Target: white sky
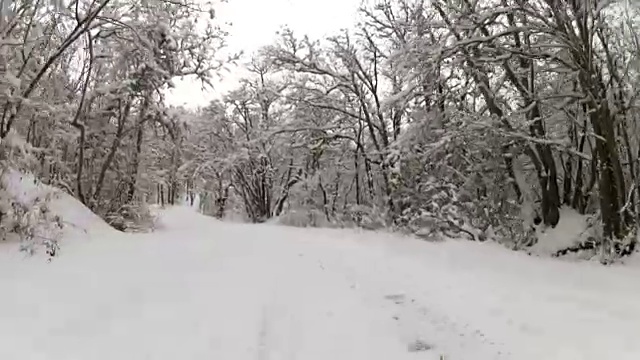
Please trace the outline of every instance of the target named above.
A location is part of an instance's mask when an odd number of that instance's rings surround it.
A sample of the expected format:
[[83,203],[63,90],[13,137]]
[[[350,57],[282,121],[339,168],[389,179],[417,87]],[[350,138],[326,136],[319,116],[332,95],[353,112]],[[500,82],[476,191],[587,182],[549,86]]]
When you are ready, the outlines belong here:
[[[335,33],[342,28],[350,28],[355,24],[357,12],[362,0],[228,0],[228,3],[221,4],[216,10],[219,22],[231,22],[230,35],[227,40],[231,52],[244,51],[247,57],[261,47],[272,43],[276,37],[275,33],[285,24],[300,36],[306,34],[313,38],[322,38]],[[214,82],[215,90],[202,91],[200,84],[189,80],[175,81],[176,88],[167,93],[168,104],[192,107],[203,106],[218,95],[234,88],[242,70],[235,68],[221,80]]]

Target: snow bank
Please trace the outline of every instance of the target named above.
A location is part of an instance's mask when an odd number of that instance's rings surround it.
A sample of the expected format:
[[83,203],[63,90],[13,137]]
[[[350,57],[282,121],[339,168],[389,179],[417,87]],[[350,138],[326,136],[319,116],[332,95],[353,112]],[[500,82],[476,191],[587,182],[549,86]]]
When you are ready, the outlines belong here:
[[547,227],[549,228],[538,227],[536,230],[538,242],[529,249],[530,253],[538,255],[544,255],[549,256],[555,254],[560,250],[565,249],[586,241],[588,237],[588,217],[579,213],[571,208],[564,207],[560,209],[560,221],[555,228]]
[[64,224],[63,235],[63,239],[79,238],[83,238],[109,234],[118,231],[111,227],[97,215],[90,210],[78,200],[72,196],[58,189],[40,182],[32,174],[24,174],[14,170],[9,170],[4,173],[3,180],[6,191],[19,202],[26,205],[31,204],[38,199],[51,198],[48,206],[52,213],[59,216]]

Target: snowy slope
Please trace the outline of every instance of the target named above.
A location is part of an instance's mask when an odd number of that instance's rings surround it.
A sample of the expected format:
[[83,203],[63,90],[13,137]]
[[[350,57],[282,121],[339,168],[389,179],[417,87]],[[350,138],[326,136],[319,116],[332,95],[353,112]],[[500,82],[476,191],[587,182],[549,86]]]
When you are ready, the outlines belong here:
[[14,196],[16,200],[24,204],[31,204],[36,197],[42,199],[50,195],[51,199],[48,204],[51,211],[62,218],[63,223],[65,227],[64,234],[66,239],[77,238],[87,238],[101,234],[105,234],[116,233],[117,231],[111,227],[98,216],[93,213],[78,200],[72,196],[60,190],[37,181],[33,175],[23,173],[13,170],[8,170],[3,177],[4,186],[8,192]]
[[640,288],[637,270],[560,262],[507,251],[497,246],[464,242],[427,243],[386,235],[355,231],[287,228],[273,225],[248,225],[221,223],[184,208],[176,208],[163,213],[160,233],[129,235],[112,233],[88,242],[77,242],[63,250],[62,255],[49,263],[34,260],[0,259],[0,319],[0,359],[95,360],[163,359],[376,360],[428,359],[475,360],[502,359],[529,360],[640,359]]

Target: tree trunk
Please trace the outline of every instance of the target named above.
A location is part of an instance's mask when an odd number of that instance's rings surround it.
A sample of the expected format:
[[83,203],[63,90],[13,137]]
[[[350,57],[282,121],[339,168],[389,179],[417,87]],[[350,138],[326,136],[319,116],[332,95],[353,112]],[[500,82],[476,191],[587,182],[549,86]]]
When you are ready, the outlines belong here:
[[95,190],[92,197],[93,199],[92,203],[92,207],[98,206],[96,205],[100,197],[102,188],[106,177],[106,174],[114,159],[117,151],[120,145],[124,132],[124,125],[129,114],[131,107],[131,102],[128,102],[125,106],[123,113],[118,120],[118,127],[114,138],[108,154],[101,168]]
[[[577,161],[576,182],[574,188],[575,190],[573,196],[572,207],[580,212],[578,213],[584,214],[585,209],[586,205],[586,201],[583,188],[583,170],[584,168],[582,159],[578,158]],[[578,150],[581,154],[583,152],[585,147],[587,135],[587,117],[586,105],[583,105],[583,111],[582,113],[585,117],[584,122],[582,127],[583,131],[578,148]],[[596,154],[592,151],[592,155],[595,159]]]
[[573,163],[571,155],[567,155],[564,168],[563,195],[563,204],[570,206],[571,204],[571,197],[573,181],[573,172],[572,167]]
[[161,207],[165,207],[165,196],[164,185],[162,184],[158,184],[159,192],[159,194],[158,192]]
[[620,210],[624,200],[624,180],[622,176],[621,166],[619,156],[617,152],[613,126],[614,122],[610,116],[608,107],[604,104],[600,104],[600,106],[597,110],[593,110],[590,116],[594,131],[598,135],[605,139],[596,139],[596,151],[599,162],[599,191],[603,225],[603,236],[607,239],[622,239],[626,234],[626,226],[620,213]]
[[139,169],[140,159],[144,134],[144,122],[150,102],[149,95],[144,97],[138,120],[136,135],[136,144],[132,162],[129,172],[130,172],[127,187],[127,196],[126,203],[132,203],[135,193]]

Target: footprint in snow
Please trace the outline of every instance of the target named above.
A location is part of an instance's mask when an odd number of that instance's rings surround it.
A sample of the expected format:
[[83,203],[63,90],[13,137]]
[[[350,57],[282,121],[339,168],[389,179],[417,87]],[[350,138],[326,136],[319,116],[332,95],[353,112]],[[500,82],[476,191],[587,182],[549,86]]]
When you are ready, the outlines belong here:
[[399,305],[404,303],[405,301],[405,295],[401,294],[390,294],[392,295],[387,295],[386,294],[385,299],[393,301],[395,304]]
[[433,346],[422,340],[418,339],[408,345],[408,351],[411,352],[418,352],[432,350]]

